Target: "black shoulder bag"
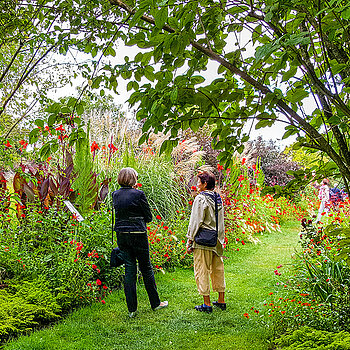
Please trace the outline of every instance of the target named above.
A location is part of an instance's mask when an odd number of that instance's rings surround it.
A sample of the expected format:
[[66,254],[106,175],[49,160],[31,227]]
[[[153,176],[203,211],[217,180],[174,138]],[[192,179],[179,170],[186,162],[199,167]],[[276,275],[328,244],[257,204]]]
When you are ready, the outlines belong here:
[[214,192],[215,202],[215,210],[216,226],[216,230],[212,230],[204,228],[199,228],[199,229],[194,239],[197,244],[209,247],[215,247],[217,243],[218,235],[218,209],[217,198],[217,194],[218,193]]
[[[124,264],[125,262],[122,256],[122,253],[118,246],[116,248],[112,248],[112,250],[110,258],[110,267],[118,267]],[[113,247],[114,239],[113,241],[114,229],[114,210],[113,200],[112,203],[112,228],[111,226],[112,232],[112,247]]]

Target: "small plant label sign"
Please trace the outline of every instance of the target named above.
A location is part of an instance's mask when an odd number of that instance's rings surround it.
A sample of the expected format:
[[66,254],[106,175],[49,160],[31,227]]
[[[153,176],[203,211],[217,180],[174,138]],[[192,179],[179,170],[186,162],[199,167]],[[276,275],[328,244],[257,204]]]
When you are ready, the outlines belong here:
[[69,200],[64,200],[63,202],[71,212],[76,220],[79,222],[83,221],[84,219],[84,218],[73,205]]

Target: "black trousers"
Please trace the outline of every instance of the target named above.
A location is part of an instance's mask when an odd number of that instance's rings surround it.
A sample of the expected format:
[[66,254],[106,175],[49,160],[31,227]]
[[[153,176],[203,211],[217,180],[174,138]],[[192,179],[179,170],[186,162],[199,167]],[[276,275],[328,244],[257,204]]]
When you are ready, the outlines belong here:
[[137,310],[137,295],[136,291],[137,273],[137,266],[136,259],[138,264],[143,277],[145,288],[147,292],[152,309],[156,308],[160,303],[160,301],[156,286],[153,269],[152,268],[149,255],[149,246],[147,234],[146,232],[142,233],[127,233],[119,232],[117,235],[118,246],[122,252],[122,255],[125,262],[124,290],[126,298],[127,305],[129,312],[133,312]]

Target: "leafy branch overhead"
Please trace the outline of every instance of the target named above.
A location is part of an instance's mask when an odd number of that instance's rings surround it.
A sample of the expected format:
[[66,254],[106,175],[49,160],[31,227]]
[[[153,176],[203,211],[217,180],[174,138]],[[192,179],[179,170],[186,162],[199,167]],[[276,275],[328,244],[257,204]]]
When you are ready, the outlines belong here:
[[[240,147],[240,143],[248,140],[242,128],[251,119],[257,121],[256,127],[270,126],[280,119],[287,123],[285,137],[297,135],[297,147],[304,146],[325,152],[337,166],[346,178],[350,179],[350,159],[348,133],[350,110],[348,104],[349,82],[348,48],[349,20],[348,15],[350,6],[337,0],[330,5],[319,2],[298,1],[294,3],[273,1],[244,2],[228,1],[218,3],[213,1],[180,2],[161,2],[139,1],[131,6],[119,0],[110,0],[113,4],[124,10],[126,15],[132,15],[129,25],[135,29],[128,32],[127,45],[136,45],[145,50],[137,55],[134,62],[127,62],[134,72],[128,77],[136,82],[129,87],[136,90],[129,100],[131,104],[140,103],[138,114],[140,120],[145,119],[144,129],[145,135],[153,128],[157,131],[170,131],[175,139],[178,129],[190,127],[195,129],[207,122],[216,126],[213,136],[218,138],[217,147],[226,150],[220,155],[227,160],[234,149]],[[219,63],[217,78],[207,85],[198,73],[207,69],[209,59]],[[250,45],[255,54],[252,58],[237,39],[238,35],[249,38],[245,44]],[[153,82],[139,87],[140,74]],[[305,112],[303,108],[304,103],[315,105],[314,110]]]
[[[349,122],[350,118],[349,96],[350,90],[349,40],[350,4],[343,0],[333,0],[329,2],[298,0],[224,1],[202,0],[198,1],[150,0],[92,0],[82,6],[78,0],[64,1],[43,0],[13,5],[7,9],[14,14],[8,18],[8,12],[1,10],[0,21],[6,25],[0,36],[0,45],[12,48],[0,76],[0,82],[5,82],[16,62],[26,57],[23,73],[13,80],[12,88],[2,99],[2,113],[21,88],[28,82],[39,65],[53,52],[65,55],[75,49],[92,57],[90,64],[80,65],[81,73],[86,82],[85,89],[99,89],[102,97],[107,89],[118,91],[118,79],[128,79],[127,90],[133,91],[128,103],[137,107],[137,118],[143,122],[143,135],[140,141],[145,141],[152,132],[170,132],[171,138],[164,143],[162,150],[169,150],[177,144],[178,130],[190,128],[195,131],[206,123],[211,124],[214,147],[223,150],[218,159],[228,165],[235,150],[243,151],[242,144],[248,140],[251,127],[264,128],[280,122],[286,127],[283,138],[296,137],[295,148],[302,147],[326,154],[332,167],[338,168],[344,179],[350,180]],[[126,56],[123,64],[116,64],[113,57],[123,53],[117,46],[121,39],[128,46],[137,46],[141,49],[132,60]],[[83,109],[78,99],[65,113],[74,113]],[[210,69],[209,81],[203,72]],[[215,62],[217,70],[213,71],[211,61]]]

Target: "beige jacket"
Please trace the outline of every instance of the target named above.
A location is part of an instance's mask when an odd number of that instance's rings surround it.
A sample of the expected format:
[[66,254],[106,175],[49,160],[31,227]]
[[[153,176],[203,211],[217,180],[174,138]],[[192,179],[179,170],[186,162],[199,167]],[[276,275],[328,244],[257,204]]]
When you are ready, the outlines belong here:
[[[208,247],[196,244],[194,241],[194,238],[200,227],[208,229],[216,230],[215,205],[214,200],[208,196],[201,193],[196,196],[196,197],[193,203],[190,219],[188,230],[186,237],[193,242],[193,248],[209,250],[213,251],[219,256],[223,256],[224,230],[224,212],[222,203],[218,203],[218,241],[216,247]],[[213,194],[213,191],[204,191]]]

